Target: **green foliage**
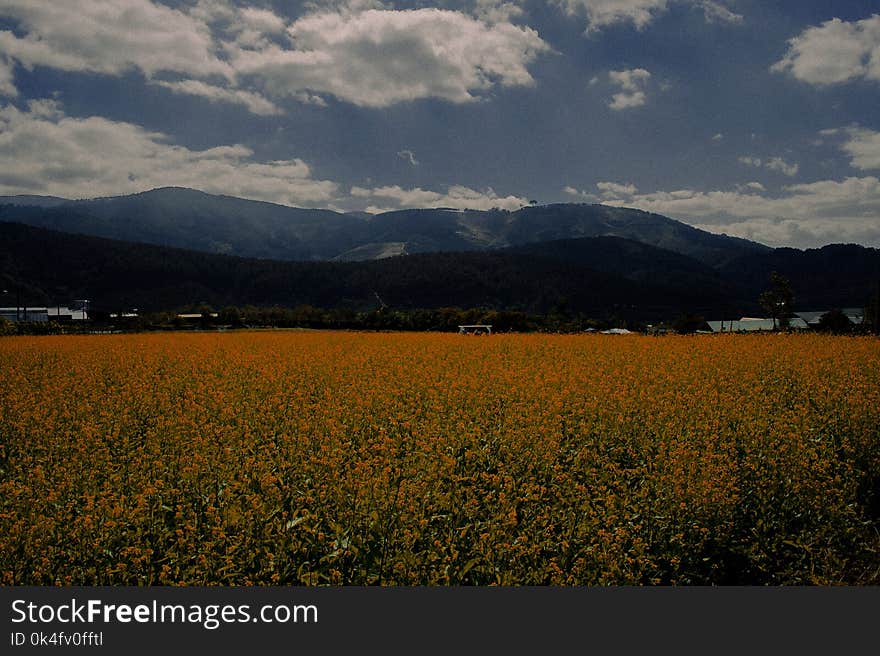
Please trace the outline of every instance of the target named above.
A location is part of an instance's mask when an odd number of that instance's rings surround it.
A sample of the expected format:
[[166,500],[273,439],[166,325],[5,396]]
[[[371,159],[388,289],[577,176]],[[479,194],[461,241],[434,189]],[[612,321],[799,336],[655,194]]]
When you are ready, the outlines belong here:
[[763,310],[774,320],[774,324],[783,328],[787,327],[787,316],[792,312],[794,300],[793,293],[788,279],[773,270],[770,277],[770,287],[759,295],[759,302]]
[[[0,221],[0,289],[17,290],[29,305],[63,304],[73,298],[90,298],[92,315],[98,318],[137,306],[140,315],[171,311],[198,312],[201,301],[215,308],[255,306],[284,308],[274,320],[256,319],[258,325],[352,325],[356,315],[371,312],[377,308],[376,292],[391,311],[410,314],[404,322],[393,318],[392,325],[403,328],[410,320],[422,325],[428,320],[416,313],[453,307],[540,316],[547,330],[576,331],[590,318],[604,324],[668,321],[683,314],[717,317],[743,316],[759,311],[758,294],[767,287],[767,263],[776,265],[797,295],[800,307],[856,307],[871,296],[880,251],[855,246],[826,248],[804,252],[785,249],[746,257],[741,268],[729,263],[714,268],[685,256],[625,239],[606,237],[549,241],[489,252],[424,253],[364,262],[288,262],[241,258],[67,234]],[[553,213],[533,208],[551,235]],[[289,317],[286,310],[311,307],[310,316]],[[231,316],[212,322],[235,326],[249,323]],[[388,326],[386,315],[370,318],[371,326]]]
[[828,332],[836,334],[847,334],[853,332],[854,327],[852,323],[841,309],[835,308],[825,313],[819,320],[817,329],[823,332]]
[[706,323],[704,316],[690,314],[686,314],[679,317],[672,325],[674,331],[679,334],[692,334],[703,328]]

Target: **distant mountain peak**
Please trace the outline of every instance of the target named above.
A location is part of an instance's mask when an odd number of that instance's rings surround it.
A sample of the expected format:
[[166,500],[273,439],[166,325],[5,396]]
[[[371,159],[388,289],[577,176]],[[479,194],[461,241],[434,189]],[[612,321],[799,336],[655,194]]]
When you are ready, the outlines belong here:
[[[402,209],[374,215],[299,208],[230,196],[213,194],[185,187],[165,186],[129,195],[77,201],[35,201],[29,206],[26,198],[2,211],[0,218],[57,230],[144,243],[244,256],[285,260],[312,260],[355,257],[386,257],[389,252],[441,252],[488,250],[553,240],[603,236],[621,237],[691,257],[715,267],[750,252],[767,252],[769,247],[742,239],[710,233],[678,221],[642,210],[597,204],[565,203],[526,206],[518,210]],[[396,247],[375,245],[406,244],[405,251]]]

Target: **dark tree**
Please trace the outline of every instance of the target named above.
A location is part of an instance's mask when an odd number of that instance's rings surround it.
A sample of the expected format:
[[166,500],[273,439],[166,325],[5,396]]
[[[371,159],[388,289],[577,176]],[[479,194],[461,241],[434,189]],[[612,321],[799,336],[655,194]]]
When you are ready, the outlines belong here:
[[852,332],[853,326],[851,321],[841,309],[836,308],[827,312],[821,316],[818,322],[817,329],[824,332],[828,332],[836,334],[846,334]]
[[794,297],[788,279],[773,270],[770,277],[770,287],[759,295],[759,303],[774,321],[774,329],[778,327],[787,327],[787,318],[792,310]]
[[703,316],[691,314],[683,314],[676,319],[673,323],[672,326],[675,332],[679,334],[692,334],[700,330],[705,326],[706,322]]

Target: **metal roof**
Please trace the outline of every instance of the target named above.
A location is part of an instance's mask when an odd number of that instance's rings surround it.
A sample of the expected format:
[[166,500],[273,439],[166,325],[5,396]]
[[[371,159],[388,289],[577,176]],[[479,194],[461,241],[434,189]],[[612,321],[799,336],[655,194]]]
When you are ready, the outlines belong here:
[[[779,327],[779,322],[774,323],[774,319],[760,318],[745,318],[738,320],[720,320],[706,321],[713,332],[742,332],[765,331],[771,331]],[[805,329],[808,327],[806,322],[800,318],[793,318],[788,320],[788,328],[801,329]]]
[[[810,325],[818,324],[822,316],[830,310],[823,310],[821,311],[809,311],[795,312],[794,314]],[[844,308],[840,311],[854,324],[862,324],[864,317],[864,311],[860,308]]]

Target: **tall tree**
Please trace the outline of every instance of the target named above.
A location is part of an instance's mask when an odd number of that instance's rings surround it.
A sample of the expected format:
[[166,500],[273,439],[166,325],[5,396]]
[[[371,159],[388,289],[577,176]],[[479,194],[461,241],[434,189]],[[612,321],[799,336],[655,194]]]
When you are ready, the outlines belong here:
[[789,280],[774,270],[770,277],[770,287],[759,295],[759,302],[761,306],[772,318],[774,322],[774,330],[778,327],[788,327],[788,316],[792,310],[794,298]]

